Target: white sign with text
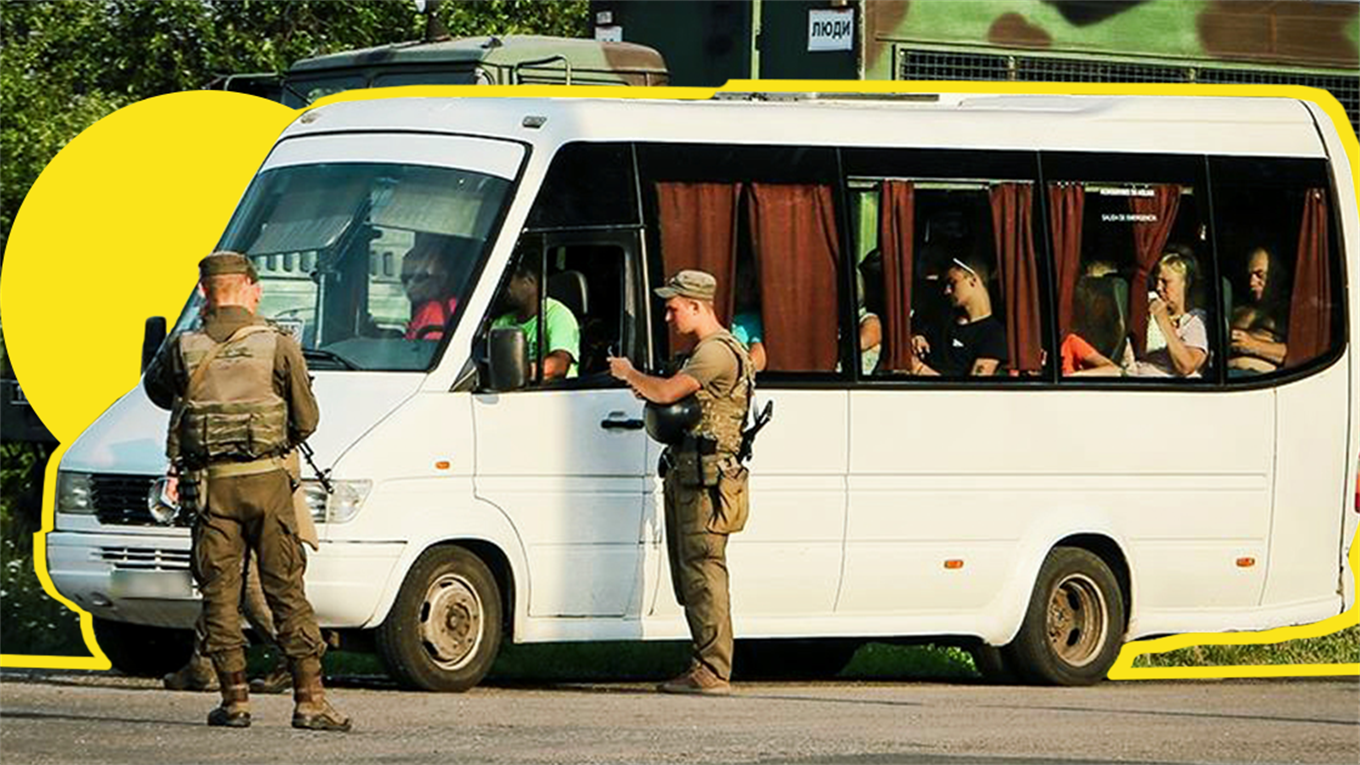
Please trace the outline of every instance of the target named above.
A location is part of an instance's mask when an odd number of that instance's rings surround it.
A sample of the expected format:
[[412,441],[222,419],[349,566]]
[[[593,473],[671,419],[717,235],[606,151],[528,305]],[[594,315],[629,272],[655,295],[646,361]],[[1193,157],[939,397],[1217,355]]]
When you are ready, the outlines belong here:
[[823,51],[848,51],[853,49],[854,33],[855,27],[854,8],[837,10],[809,10],[808,51],[812,52]]

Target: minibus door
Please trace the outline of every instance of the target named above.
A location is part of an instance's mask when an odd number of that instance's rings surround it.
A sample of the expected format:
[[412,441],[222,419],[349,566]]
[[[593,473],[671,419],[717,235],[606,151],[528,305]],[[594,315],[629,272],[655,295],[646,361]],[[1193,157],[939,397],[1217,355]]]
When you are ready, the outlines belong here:
[[606,231],[529,235],[519,243],[526,255],[544,255],[541,282],[547,285],[547,297],[569,307],[581,327],[576,377],[507,393],[479,393],[472,395],[477,447],[476,493],[505,511],[522,537],[528,560],[528,610],[531,617],[637,617],[641,610],[643,494],[647,441],[642,422],[642,402],[607,373],[607,348],[627,347],[635,333],[629,322],[637,248],[635,233]]

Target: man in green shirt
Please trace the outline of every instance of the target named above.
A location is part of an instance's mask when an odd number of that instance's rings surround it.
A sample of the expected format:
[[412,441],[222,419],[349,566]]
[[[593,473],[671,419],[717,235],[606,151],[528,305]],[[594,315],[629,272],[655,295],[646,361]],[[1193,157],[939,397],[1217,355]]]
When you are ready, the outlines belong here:
[[[543,344],[544,357],[541,368],[541,380],[545,382],[577,376],[577,359],[579,355],[580,330],[577,319],[567,306],[551,297],[543,299],[543,318],[545,329]],[[525,333],[531,365],[540,370],[538,358],[539,344],[538,336],[540,293],[539,275],[532,265],[521,262],[515,269],[506,288],[506,297],[511,309],[493,321],[492,327],[518,327]]]

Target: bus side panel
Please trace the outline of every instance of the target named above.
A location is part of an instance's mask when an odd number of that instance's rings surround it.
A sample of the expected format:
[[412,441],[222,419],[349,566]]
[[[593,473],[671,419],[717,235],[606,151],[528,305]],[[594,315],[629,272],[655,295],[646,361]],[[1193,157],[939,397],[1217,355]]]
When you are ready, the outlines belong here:
[[[530,593],[524,548],[520,535],[499,506],[475,498],[473,480],[476,468],[471,400],[467,394],[444,391],[425,391],[414,396],[373,427],[341,456],[334,469],[335,478],[362,476],[373,480],[373,487],[361,510],[350,522],[323,525],[327,545],[337,560],[335,579],[350,582],[355,578],[341,572],[344,556],[387,543],[402,544],[399,556],[393,556],[385,581],[374,576],[350,593],[353,600],[364,598],[367,618],[360,626],[376,627],[384,620],[414,562],[429,548],[442,543],[474,540],[488,543],[499,549],[508,563],[516,597],[512,612],[517,622],[525,616],[525,604]],[[309,591],[325,583],[309,574]]]
[[[1241,610],[1258,606],[1264,571],[1236,567],[1239,557],[1263,557],[1268,529],[1274,430],[1273,392],[1261,390],[1235,395],[1154,391],[856,391],[851,395],[850,506],[846,539],[846,563],[837,613],[923,613],[953,608],[982,610],[1005,587],[1007,569],[984,564],[990,557],[1022,554],[1017,545],[1051,514],[1074,512],[1112,519],[1138,584],[1134,609],[1190,614],[1204,609]],[[961,569],[944,570],[948,557],[965,560]],[[1031,579],[1021,589],[1027,600]],[[1087,531],[1075,525],[1068,534]]]
[[[1360,157],[1348,156],[1337,127],[1328,114],[1310,101],[1308,105],[1330,156],[1334,185],[1335,218],[1340,224],[1340,250],[1349,284],[1344,285],[1349,303],[1347,353],[1339,365],[1347,379],[1348,387],[1343,399],[1335,400],[1327,416],[1347,426],[1340,445],[1345,463],[1342,470],[1331,475],[1344,475],[1339,546],[1340,581],[1337,587],[1343,598],[1342,610],[1354,606],[1356,593],[1355,573],[1349,565],[1349,555],[1360,527],[1360,508],[1356,507],[1357,472],[1360,455],[1360,413],[1352,399],[1360,389],[1360,369],[1350,348],[1352,339],[1360,337],[1360,290],[1354,281],[1360,272],[1360,212],[1352,163],[1360,162]],[[1353,151],[1356,147],[1353,138],[1349,144]],[[1343,122],[1341,130],[1349,129]],[[1335,526],[1335,516],[1329,520]]]
[[1343,478],[1348,470],[1347,419],[1337,414],[1346,411],[1349,386],[1349,363],[1338,363],[1321,373],[1282,387],[1277,392],[1277,430],[1276,477],[1267,578],[1262,605],[1276,606],[1333,595],[1337,592],[1339,562],[1326,552],[1340,549],[1338,513],[1344,512],[1347,498]]

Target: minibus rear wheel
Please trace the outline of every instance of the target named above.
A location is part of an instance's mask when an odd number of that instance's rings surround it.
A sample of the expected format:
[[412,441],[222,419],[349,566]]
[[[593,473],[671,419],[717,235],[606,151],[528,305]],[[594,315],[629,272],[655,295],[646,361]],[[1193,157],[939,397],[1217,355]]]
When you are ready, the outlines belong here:
[[190,658],[194,639],[192,630],[178,630],[116,621],[94,616],[93,627],[97,642],[116,670],[130,676],[158,678],[181,668]]
[[1104,679],[1119,654],[1125,629],[1124,603],[1116,577],[1104,561],[1088,550],[1074,547],[1057,547],[1050,552],[1040,569],[1021,629],[1006,651],[1011,664],[1033,683],[1075,686],[1094,684]]
[[499,650],[502,637],[502,606],[499,588],[493,574],[477,555],[461,547],[451,545],[432,548],[424,552],[408,572],[397,598],[376,636],[378,652],[391,675],[406,688],[459,693],[476,685],[489,670]]

